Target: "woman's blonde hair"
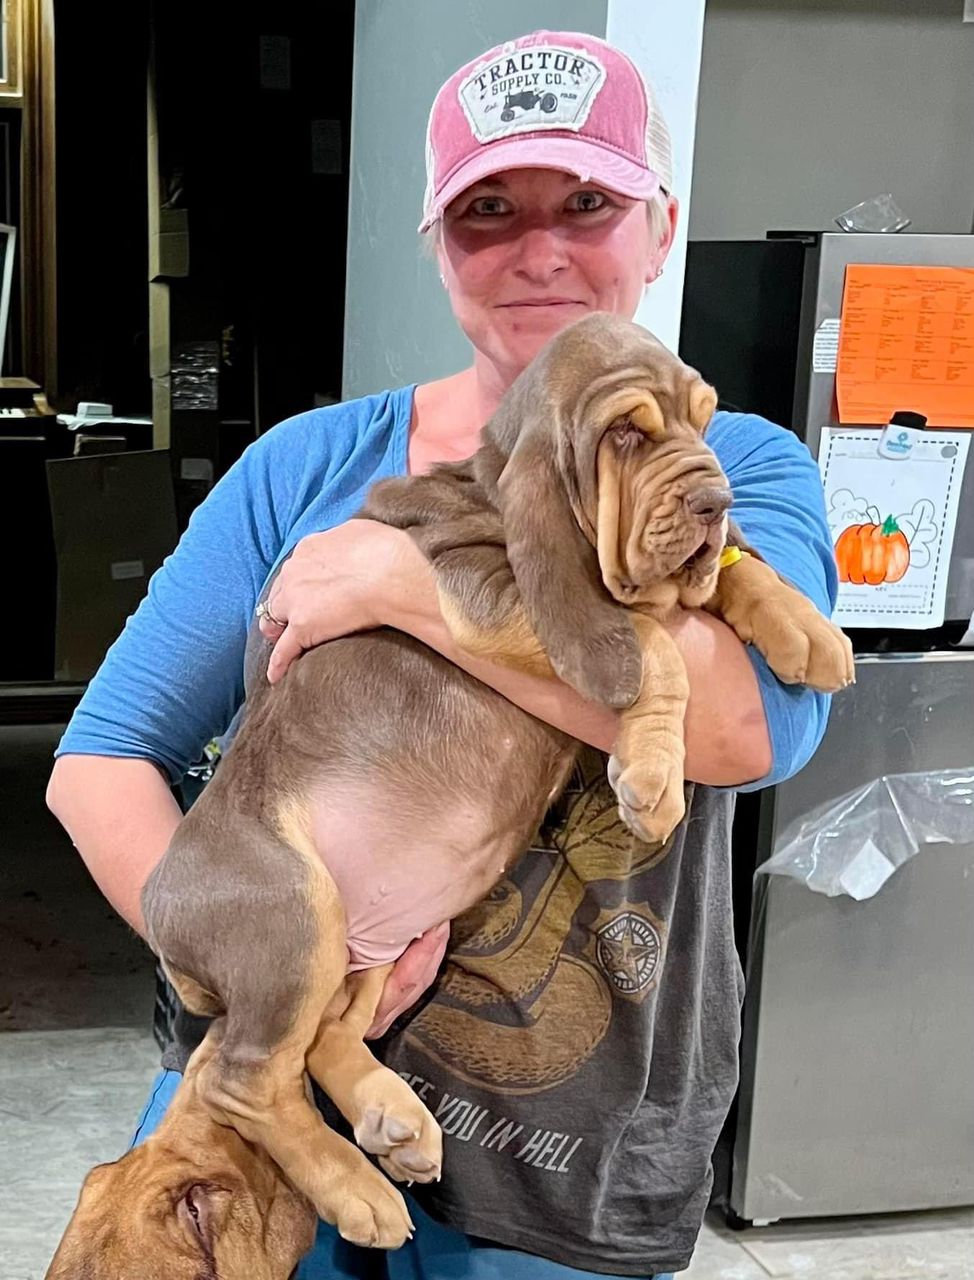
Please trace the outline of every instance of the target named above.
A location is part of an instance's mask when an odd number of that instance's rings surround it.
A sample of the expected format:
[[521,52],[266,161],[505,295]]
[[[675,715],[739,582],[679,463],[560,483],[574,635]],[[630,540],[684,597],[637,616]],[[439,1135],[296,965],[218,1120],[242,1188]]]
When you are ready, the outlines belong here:
[[670,228],[669,209],[668,205],[669,195],[661,189],[647,203],[647,213],[651,235],[657,247],[669,238]]

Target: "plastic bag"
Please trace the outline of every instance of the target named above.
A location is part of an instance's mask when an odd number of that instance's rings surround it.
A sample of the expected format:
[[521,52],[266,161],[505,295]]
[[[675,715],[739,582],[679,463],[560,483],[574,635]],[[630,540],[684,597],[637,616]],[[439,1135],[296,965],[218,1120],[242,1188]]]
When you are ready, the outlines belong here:
[[873,897],[897,868],[917,854],[923,845],[974,843],[974,767],[960,769],[887,775],[812,810],[785,830],[772,857],[756,869],[756,874],[784,875],[805,883],[810,889],[831,897],[844,894],[858,901]]

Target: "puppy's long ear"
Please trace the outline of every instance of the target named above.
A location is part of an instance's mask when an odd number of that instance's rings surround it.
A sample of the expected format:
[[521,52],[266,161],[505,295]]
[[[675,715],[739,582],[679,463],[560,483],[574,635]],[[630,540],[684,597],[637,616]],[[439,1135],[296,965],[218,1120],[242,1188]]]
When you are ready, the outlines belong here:
[[596,552],[577,525],[556,456],[555,432],[526,425],[522,431],[498,480],[498,501],[505,528],[508,556],[529,621],[558,676],[586,697],[614,708],[628,707],[638,695],[642,680],[642,659],[637,637],[626,610],[614,602],[603,586]]

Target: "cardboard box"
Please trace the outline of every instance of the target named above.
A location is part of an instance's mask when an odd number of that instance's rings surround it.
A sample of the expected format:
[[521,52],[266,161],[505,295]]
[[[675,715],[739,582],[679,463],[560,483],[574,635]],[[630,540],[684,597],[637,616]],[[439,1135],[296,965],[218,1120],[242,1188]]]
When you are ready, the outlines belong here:
[[47,463],[48,481],[57,565],[57,594],[55,636],[55,679],[83,681],[94,675],[106,652],[144,596],[152,573],[175,547],[178,536],[170,457],[165,449],[58,459]]
[[158,231],[149,234],[149,281],[156,281],[161,279],[184,278],[189,275],[189,242],[188,209],[159,209]]

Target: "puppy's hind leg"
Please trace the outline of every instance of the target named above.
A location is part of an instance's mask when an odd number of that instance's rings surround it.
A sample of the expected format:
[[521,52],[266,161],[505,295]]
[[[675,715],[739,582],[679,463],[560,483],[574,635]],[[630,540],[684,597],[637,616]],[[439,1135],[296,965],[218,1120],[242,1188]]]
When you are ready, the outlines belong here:
[[[152,930],[172,969],[190,973],[204,991],[218,992],[226,1013],[218,1048],[198,1070],[198,1094],[218,1122],[231,1125],[244,1138],[262,1147],[323,1217],[353,1243],[390,1248],[400,1246],[412,1231],[403,1197],[357,1148],[330,1129],[307,1097],[304,1063],[325,1009],[343,982],[347,961],[344,914],[335,885],[317,857],[300,820],[286,815],[271,827],[261,820],[220,810],[219,830],[186,824],[177,833],[184,843],[166,855],[186,856],[184,867],[173,861],[150,909]],[[200,865],[205,865],[211,888],[205,897],[198,889]]]

